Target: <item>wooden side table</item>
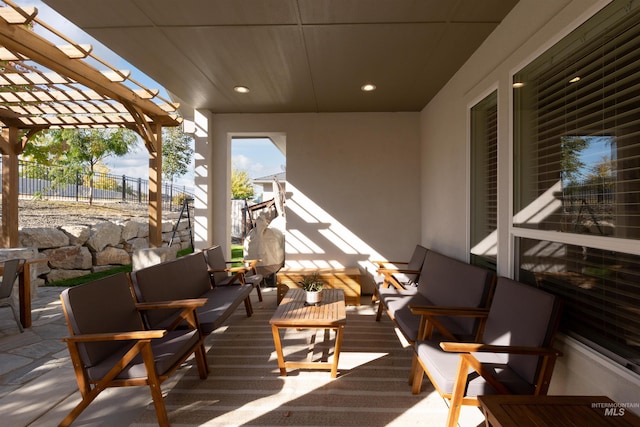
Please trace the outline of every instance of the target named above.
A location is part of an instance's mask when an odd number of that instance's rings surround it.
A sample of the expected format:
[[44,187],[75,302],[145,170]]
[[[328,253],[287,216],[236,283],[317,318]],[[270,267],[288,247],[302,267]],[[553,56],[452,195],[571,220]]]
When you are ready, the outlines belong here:
[[309,275],[318,272],[319,276],[326,284],[325,288],[336,289],[343,289],[345,297],[345,303],[348,305],[360,305],[361,287],[361,272],[359,268],[355,267],[335,269],[281,269],[277,274],[277,281],[278,303],[280,302],[288,290],[300,287],[298,283],[304,275]]
[[637,412],[640,401],[624,403],[617,403],[605,396],[534,396],[512,395],[487,395],[478,397],[480,405],[485,415],[487,426],[500,427],[543,427],[584,426],[595,427],[616,426],[623,427],[640,426],[640,418],[629,410],[632,406]]
[[[32,324],[31,305],[31,282],[30,265],[49,262],[45,257],[40,259],[27,259],[22,269],[19,273],[19,312],[20,322],[24,328],[30,328]],[[0,275],[2,274],[3,268],[0,264]]]
[[[305,291],[301,289],[290,289],[287,293],[270,320],[277,357],[281,376],[287,376],[287,368],[320,369],[330,369],[332,378],[336,378],[343,332],[346,322],[346,314],[344,292],[338,289],[323,289],[323,300],[319,306],[305,306]],[[334,330],[336,334],[333,362],[301,361],[285,361],[280,334],[280,330],[285,328],[306,329],[327,329]]]

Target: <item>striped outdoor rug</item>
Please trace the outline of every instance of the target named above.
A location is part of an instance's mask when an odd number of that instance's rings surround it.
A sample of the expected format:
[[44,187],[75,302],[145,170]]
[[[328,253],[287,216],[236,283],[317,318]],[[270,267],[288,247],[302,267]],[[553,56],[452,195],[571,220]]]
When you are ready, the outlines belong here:
[[[269,320],[275,309],[275,289],[267,288],[264,303],[258,303],[254,295],[254,316],[247,318],[243,307],[238,309],[226,325],[207,338],[208,359],[211,371],[207,380],[200,380],[195,367],[191,365],[171,383],[167,382],[163,386],[171,426],[443,426],[446,419],[447,405],[426,380],[421,395],[413,395],[407,382],[412,354],[411,348],[403,348],[389,319],[384,316],[382,322],[376,322],[374,306],[347,307],[348,316],[339,363],[338,379],[331,379],[329,371],[289,369],[287,377],[280,377],[277,363]],[[330,333],[328,345],[324,345],[325,331],[288,330],[282,341],[287,359],[307,357],[309,340],[315,340],[314,357],[333,357],[331,352],[334,334]],[[157,425],[153,405],[149,405],[132,426]],[[460,425],[475,426],[484,421],[478,408],[464,408],[463,417],[470,419]],[[363,303],[371,298],[363,296]]]

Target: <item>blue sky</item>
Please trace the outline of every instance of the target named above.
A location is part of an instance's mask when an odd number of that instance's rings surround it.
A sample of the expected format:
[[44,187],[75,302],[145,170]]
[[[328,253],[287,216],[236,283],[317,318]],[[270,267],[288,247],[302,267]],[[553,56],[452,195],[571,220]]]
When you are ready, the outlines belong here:
[[232,142],[232,164],[233,168],[246,171],[250,178],[257,178],[278,173],[283,171],[286,163],[285,157],[268,138],[244,139],[234,139]]
[[[168,94],[163,87],[127,62],[53,10],[39,0],[13,0],[16,4],[23,7],[34,6],[38,9],[37,18],[75,42],[92,45],[94,55],[120,69],[131,70],[133,78],[148,88],[159,89],[162,97],[169,99]],[[284,157],[280,152],[268,139],[242,139],[232,145],[232,164],[235,168],[247,171],[251,179],[280,172],[285,162]],[[124,157],[118,157],[109,159],[105,162],[110,169],[110,173],[148,179],[148,154],[141,140],[138,145],[131,153]],[[178,184],[189,186],[193,184],[193,166],[186,175],[176,179]],[[56,40],[49,40],[56,44],[64,43]],[[46,37],[49,38],[51,33],[45,31]],[[91,64],[101,69],[105,67]],[[39,30],[36,25],[35,31]]]

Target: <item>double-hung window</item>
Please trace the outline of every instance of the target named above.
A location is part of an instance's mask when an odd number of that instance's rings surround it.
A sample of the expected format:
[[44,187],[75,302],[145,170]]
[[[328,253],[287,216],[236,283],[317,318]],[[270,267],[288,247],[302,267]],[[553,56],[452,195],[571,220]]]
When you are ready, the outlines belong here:
[[565,302],[561,328],[636,371],[640,365],[640,5],[634,2],[616,0],[520,71],[514,75],[514,206],[513,227],[517,251],[515,258],[520,280],[560,295]]

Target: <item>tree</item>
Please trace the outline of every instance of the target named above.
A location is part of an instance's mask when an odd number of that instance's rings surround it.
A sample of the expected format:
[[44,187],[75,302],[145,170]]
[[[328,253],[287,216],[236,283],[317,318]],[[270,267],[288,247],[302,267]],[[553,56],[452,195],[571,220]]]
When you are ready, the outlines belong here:
[[238,170],[234,168],[232,171],[231,179],[231,183],[232,197],[235,199],[244,199],[244,200],[252,198],[254,195],[254,189],[248,174],[247,172],[242,170]]
[[182,127],[170,127],[168,128],[163,128],[162,144],[163,172],[164,177],[173,183],[174,178],[186,174],[193,155],[193,149],[191,145],[192,141],[192,137],[184,133]]
[[94,176],[97,167],[109,156],[123,156],[128,153],[137,141],[137,137],[132,131],[124,129],[56,129],[41,133],[36,139],[32,147],[26,149],[24,154],[35,158],[42,163],[56,163],[64,166],[64,172],[67,177],[71,174],[75,175],[75,171],[82,171],[89,175],[89,205],[93,202]]

